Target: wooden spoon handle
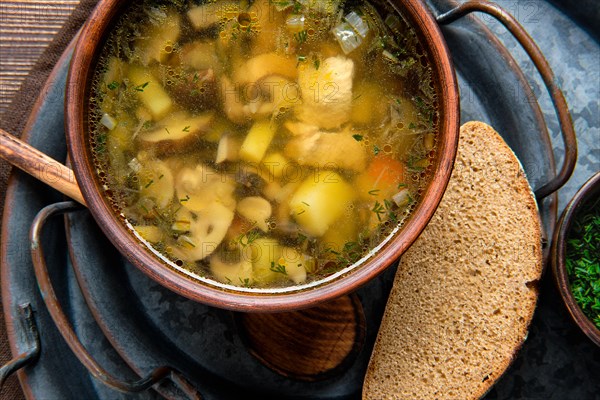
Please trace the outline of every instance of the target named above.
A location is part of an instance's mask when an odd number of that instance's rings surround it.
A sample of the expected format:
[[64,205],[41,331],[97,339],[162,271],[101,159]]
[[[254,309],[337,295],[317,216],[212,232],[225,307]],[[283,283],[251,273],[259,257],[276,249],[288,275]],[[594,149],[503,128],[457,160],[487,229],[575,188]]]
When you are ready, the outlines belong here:
[[85,201],[79,188],[74,174],[72,170],[26,143],[16,138],[4,130],[0,129],[0,157],[4,159],[14,166],[22,170],[83,205],[86,205]]

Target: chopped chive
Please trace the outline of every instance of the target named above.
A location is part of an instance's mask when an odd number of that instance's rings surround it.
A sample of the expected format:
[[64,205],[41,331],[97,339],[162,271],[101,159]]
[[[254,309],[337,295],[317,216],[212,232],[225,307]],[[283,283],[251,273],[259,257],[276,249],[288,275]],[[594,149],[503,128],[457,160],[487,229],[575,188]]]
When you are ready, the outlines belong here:
[[379,194],[380,190],[378,189],[373,189],[368,192],[369,195],[377,196]]
[[158,179],[160,180],[161,179],[164,177],[164,174],[161,174]]
[[380,150],[378,146],[376,145],[374,145],[374,154],[377,155],[379,154]]
[[305,62],[306,60],[306,56],[300,55],[298,55],[297,58],[297,62],[296,67],[298,67],[301,62]]
[[352,135],[352,136],[355,140],[359,142],[363,140],[363,136],[359,134],[354,134],[356,135]]
[[117,89],[120,85],[120,83],[116,81],[113,81],[107,85],[107,87],[109,90],[113,90]]
[[141,92],[143,92],[145,88],[149,85],[149,82],[145,82],[145,83],[139,85],[135,87],[135,90]]
[[295,34],[294,33],[294,37],[298,43],[300,45],[306,42],[308,35],[307,31],[305,30],[302,31]]
[[190,126],[185,126],[187,127],[184,127],[182,131],[185,132],[189,132],[190,130]]
[[145,188],[147,188],[153,184],[154,182],[155,181],[151,179],[145,186]]
[[302,205],[303,204],[309,207],[310,207],[310,204],[306,203],[307,202],[302,201]]

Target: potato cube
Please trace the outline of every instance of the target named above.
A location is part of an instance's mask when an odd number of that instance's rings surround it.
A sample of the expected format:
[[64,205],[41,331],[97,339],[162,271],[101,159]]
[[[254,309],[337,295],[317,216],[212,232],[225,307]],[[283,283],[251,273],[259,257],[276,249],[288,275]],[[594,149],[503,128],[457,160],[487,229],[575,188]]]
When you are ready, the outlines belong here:
[[268,120],[256,121],[250,129],[241,147],[239,155],[242,160],[250,162],[259,163],[263,158],[274,136],[275,131],[271,126],[271,122]]
[[170,112],[173,106],[173,101],[156,78],[146,69],[132,65],[129,69],[129,78],[134,87],[134,89],[142,102],[148,109],[155,120],[160,119]]
[[345,214],[351,205],[356,196],[356,194],[352,187],[338,174],[332,171],[320,171],[317,176],[310,176],[303,182],[292,196],[290,202],[291,214],[295,219],[308,234],[317,237],[323,236],[330,226]]

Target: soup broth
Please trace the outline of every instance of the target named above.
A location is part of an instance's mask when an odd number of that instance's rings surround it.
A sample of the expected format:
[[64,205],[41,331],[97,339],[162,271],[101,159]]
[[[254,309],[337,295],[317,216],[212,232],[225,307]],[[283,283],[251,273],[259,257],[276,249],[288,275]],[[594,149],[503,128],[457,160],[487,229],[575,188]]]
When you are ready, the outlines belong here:
[[429,60],[414,31],[394,9],[385,4],[337,0],[229,1],[206,2],[143,1],[130,7],[109,36],[95,72],[89,119],[91,148],[99,179],[115,210],[141,241],[175,269],[231,287],[261,288],[290,286],[314,282],[362,262],[406,222],[429,182],[437,143],[438,111]]

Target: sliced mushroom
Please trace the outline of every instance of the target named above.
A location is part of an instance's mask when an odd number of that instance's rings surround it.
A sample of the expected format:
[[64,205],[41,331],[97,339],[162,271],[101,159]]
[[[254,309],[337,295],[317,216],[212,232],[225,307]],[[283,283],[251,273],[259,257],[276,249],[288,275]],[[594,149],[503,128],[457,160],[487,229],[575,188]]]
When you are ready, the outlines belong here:
[[236,209],[239,214],[250,221],[256,224],[263,232],[267,232],[269,229],[267,221],[272,216],[272,208],[270,202],[261,197],[254,196],[252,197],[247,197],[239,201]]
[[212,69],[216,72],[220,72],[220,64],[219,59],[216,53],[215,41],[196,40],[182,46],[181,50],[178,54],[180,60],[183,65],[194,70],[205,70]]
[[155,204],[160,208],[164,208],[173,200],[174,192],[174,180],[173,175],[169,167],[163,162],[159,160],[144,162],[138,173],[139,194],[141,199],[146,198],[153,199]]
[[222,254],[218,253],[212,255],[210,259],[210,267],[214,278],[221,282],[231,284],[237,286],[249,286],[252,282],[252,262],[246,257],[240,255],[239,260],[231,263],[223,260],[222,258]]
[[173,114],[157,123],[152,130],[144,131],[140,132],[137,137],[143,147],[154,147],[159,154],[163,154],[177,152],[185,149],[194,143],[203,134],[209,131],[214,119],[214,112],[208,112],[195,116],[191,116],[186,112],[182,111]]
[[168,75],[172,69],[166,69],[167,76],[164,78],[169,83],[166,88],[170,95],[177,103],[191,112],[199,112],[206,109],[210,109],[214,107],[215,99],[218,94],[215,73],[211,67],[207,69],[189,70],[179,70],[179,75],[175,78]]
[[234,81],[241,85],[245,85],[256,82],[270,75],[278,75],[293,81],[298,77],[298,71],[296,67],[297,61],[296,59],[285,57],[273,52],[259,55],[252,58],[234,72]]
[[194,261],[201,260],[212,254],[222,242],[234,217],[234,211],[217,202],[208,205],[198,212],[196,219],[192,219],[189,234],[180,236],[178,240],[178,246],[173,247],[173,251],[180,259],[188,261]]
[[215,171],[211,168],[203,164],[198,164],[195,168],[183,167],[178,174],[175,183],[176,192],[180,203],[187,208],[198,213],[214,203],[220,204],[233,211],[236,204],[233,194],[235,190],[235,184],[230,178]]

